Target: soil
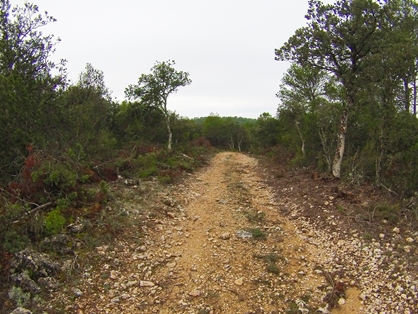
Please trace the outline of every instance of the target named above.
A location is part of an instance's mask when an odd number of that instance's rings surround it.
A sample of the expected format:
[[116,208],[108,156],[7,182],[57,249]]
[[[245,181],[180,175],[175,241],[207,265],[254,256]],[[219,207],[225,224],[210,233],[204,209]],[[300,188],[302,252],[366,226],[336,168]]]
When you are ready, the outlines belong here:
[[[108,246],[99,246],[86,257],[80,256],[80,273],[64,288],[51,293],[51,308],[59,304],[68,313],[247,313],[375,313],[366,306],[374,302],[365,292],[369,291],[361,272],[353,270],[349,264],[352,259],[357,268],[365,269],[365,262],[357,253],[356,240],[365,248],[363,235],[367,234],[371,249],[379,240],[379,234],[391,235],[393,227],[385,218],[373,218],[377,224],[361,213],[384,196],[371,186],[344,186],[340,182],[309,171],[289,171],[277,165],[267,164],[245,154],[222,151],[213,158],[208,166],[188,176],[182,183],[162,188],[156,185],[144,193],[145,185],[124,186],[120,184],[113,186],[116,199],[132,221],[132,228],[127,228]],[[411,260],[402,264],[404,269],[411,277],[411,292],[406,292],[405,303],[399,303],[393,299],[393,313],[414,313],[417,305],[413,294],[417,277],[415,240],[411,245]],[[392,308],[386,307],[388,313],[392,313]]]

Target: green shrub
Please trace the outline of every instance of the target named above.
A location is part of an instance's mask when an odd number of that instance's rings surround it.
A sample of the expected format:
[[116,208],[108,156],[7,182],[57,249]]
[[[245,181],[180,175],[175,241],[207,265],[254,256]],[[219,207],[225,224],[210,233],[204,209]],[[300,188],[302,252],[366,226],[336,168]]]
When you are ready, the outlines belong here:
[[25,293],[20,287],[13,286],[9,291],[8,293],[9,299],[13,300],[16,304],[18,307],[22,307],[30,300],[31,294],[28,292]]
[[61,215],[59,208],[56,208],[48,213],[45,217],[44,220],[45,226],[45,230],[46,234],[50,235],[54,235],[60,233],[62,230],[66,222],[65,218]]
[[5,233],[2,246],[4,251],[10,252],[11,253],[15,253],[20,251],[24,249],[30,242],[30,240],[26,234],[18,233],[17,231],[13,230],[9,230]]
[[266,240],[266,236],[264,232],[259,228],[250,228],[246,230],[252,234],[252,238],[256,240]]
[[138,171],[138,175],[140,178],[144,178],[152,176],[156,174],[158,170],[157,165],[157,154],[154,152],[145,155],[139,156],[137,162],[138,160],[138,167],[139,167]]
[[267,266],[266,271],[267,269],[267,272],[271,273],[276,274],[276,275],[280,273],[280,271],[278,267],[274,262],[270,262]]
[[68,160],[59,160],[54,158],[50,156],[44,156],[39,162],[39,164],[36,168],[32,173],[32,178],[33,182],[43,185],[46,190],[51,192],[55,194],[63,195],[72,192],[76,186],[78,178],[78,174],[77,172],[78,166],[72,162]]
[[396,224],[398,221],[400,217],[400,206],[398,205],[384,204],[377,204],[373,206],[372,211],[373,218],[378,219],[376,220],[380,221],[384,219],[388,221],[388,222],[392,224]]
[[145,178],[150,177],[156,175],[158,171],[157,166],[151,166],[148,168],[144,169],[140,171],[139,170],[138,177],[141,178]]

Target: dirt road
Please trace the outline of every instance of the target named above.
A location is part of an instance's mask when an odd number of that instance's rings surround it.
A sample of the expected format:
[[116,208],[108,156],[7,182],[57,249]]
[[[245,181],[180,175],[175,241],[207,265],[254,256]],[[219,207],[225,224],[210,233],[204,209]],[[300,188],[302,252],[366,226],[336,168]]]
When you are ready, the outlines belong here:
[[[215,155],[209,166],[190,176],[185,183],[159,192],[152,211],[147,212],[149,223],[140,230],[128,230],[124,237],[116,240],[113,246],[98,247],[95,253],[101,260],[86,270],[83,279],[79,282],[75,299],[66,309],[70,313],[207,313],[328,313],[328,303],[341,304],[332,313],[367,313],[359,297],[358,281],[335,262],[339,257],[327,246],[323,246],[324,239],[317,235],[322,231],[311,230],[292,216],[284,217],[279,209],[283,207],[295,212],[300,204],[293,203],[291,198],[276,199],[272,191],[259,174],[256,159],[243,154],[226,152]],[[133,215],[142,210],[133,198],[124,205]]]

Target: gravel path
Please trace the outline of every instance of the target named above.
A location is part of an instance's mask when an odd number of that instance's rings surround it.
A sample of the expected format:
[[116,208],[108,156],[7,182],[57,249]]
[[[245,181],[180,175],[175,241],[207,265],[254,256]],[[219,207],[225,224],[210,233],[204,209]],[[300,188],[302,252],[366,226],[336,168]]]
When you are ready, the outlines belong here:
[[[130,229],[111,246],[98,247],[91,257],[96,262],[85,269],[84,275],[72,290],[76,295],[75,300],[68,304],[66,311],[76,313],[194,313],[200,314],[219,313],[307,313],[372,313],[417,313],[417,274],[408,272],[395,252],[401,248],[415,254],[416,237],[402,237],[402,230],[397,230],[381,239],[365,243],[355,229],[340,228],[340,222],[328,211],[333,202],[332,195],[326,202],[323,218],[332,228],[333,232],[300,215],[302,209],[309,205],[309,200],[302,202],[286,193],[290,185],[274,192],[262,178],[256,159],[243,154],[226,152],[215,155],[208,167],[190,176],[183,185],[177,185],[160,192],[155,199],[153,211],[148,213],[149,223],[140,230]],[[126,200],[125,208],[135,208],[135,202]],[[393,248],[391,240],[402,242],[402,246]],[[333,310],[328,304],[336,304]]]

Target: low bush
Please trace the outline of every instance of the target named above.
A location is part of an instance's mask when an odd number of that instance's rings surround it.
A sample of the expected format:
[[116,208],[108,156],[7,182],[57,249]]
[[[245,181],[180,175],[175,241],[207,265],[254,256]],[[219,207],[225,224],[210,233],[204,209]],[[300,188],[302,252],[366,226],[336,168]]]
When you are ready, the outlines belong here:
[[59,208],[56,208],[45,215],[44,221],[45,225],[45,233],[50,236],[53,235],[60,233],[65,225],[66,221],[66,219],[62,216]]

